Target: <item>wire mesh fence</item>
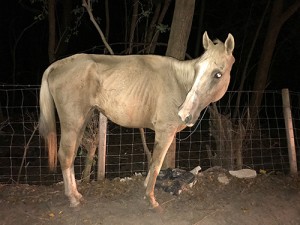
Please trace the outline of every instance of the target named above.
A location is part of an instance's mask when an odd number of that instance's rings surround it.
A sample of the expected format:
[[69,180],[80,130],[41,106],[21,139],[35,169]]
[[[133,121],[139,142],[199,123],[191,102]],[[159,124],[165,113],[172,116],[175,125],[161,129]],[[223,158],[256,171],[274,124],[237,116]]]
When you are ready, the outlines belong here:
[[[176,135],[176,167],[189,170],[199,165],[204,170],[213,166],[220,166],[235,169],[237,164],[244,168],[251,168],[257,170],[272,171],[285,173],[289,172],[289,160],[285,127],[282,106],[281,91],[268,91],[263,93],[263,103],[256,121],[248,117],[249,111],[247,107],[252,92],[228,92],[220,101],[216,103],[216,107],[210,107],[194,127],[187,128]],[[62,180],[60,168],[55,172],[49,172],[48,166],[47,151],[37,129],[39,110],[38,98],[39,94],[39,86],[31,86],[1,85],[0,90],[0,183],[8,183],[51,184]],[[130,128],[121,127],[109,121],[107,131],[106,178],[130,176],[135,173],[141,173],[146,174],[148,166],[147,158],[144,152],[139,130]],[[296,148],[299,149],[300,131],[300,103],[300,93],[290,92]],[[75,161],[76,178],[81,180],[85,165],[85,160],[88,153],[86,145],[82,144],[78,151]],[[97,115],[88,126],[86,133],[97,135]],[[148,146],[151,150],[154,143],[154,132],[146,128],[145,132]],[[97,155],[95,155],[90,173],[91,179],[96,179],[97,167]],[[242,99],[236,107],[236,101],[238,96]],[[84,139],[89,141],[90,137],[85,135]],[[298,166],[300,156],[297,152]],[[58,128],[58,140],[60,134]]]

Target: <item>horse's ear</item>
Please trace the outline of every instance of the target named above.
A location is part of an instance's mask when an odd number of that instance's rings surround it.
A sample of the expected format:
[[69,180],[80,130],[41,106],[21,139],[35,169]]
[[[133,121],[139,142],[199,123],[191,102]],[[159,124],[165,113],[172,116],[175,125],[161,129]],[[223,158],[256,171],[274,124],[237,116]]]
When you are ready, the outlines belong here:
[[234,47],[235,43],[234,42],[234,37],[229,33],[227,38],[225,42],[225,49],[228,54],[232,54]]
[[207,31],[205,31],[203,35],[203,46],[206,51],[210,46],[215,45],[213,43],[208,36]]

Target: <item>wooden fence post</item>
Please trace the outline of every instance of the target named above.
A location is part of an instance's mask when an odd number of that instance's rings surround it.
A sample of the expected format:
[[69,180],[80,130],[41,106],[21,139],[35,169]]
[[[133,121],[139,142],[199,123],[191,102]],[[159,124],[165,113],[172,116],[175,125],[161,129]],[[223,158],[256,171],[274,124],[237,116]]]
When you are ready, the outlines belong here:
[[285,122],[286,132],[288,147],[289,161],[290,167],[290,171],[291,175],[297,176],[298,175],[297,168],[297,164],[296,151],[295,144],[293,127],[291,110],[290,105],[289,90],[287,89],[282,89],[282,96],[283,106],[284,118]]
[[99,115],[99,136],[98,155],[98,165],[97,178],[98,182],[99,180],[103,180],[105,177],[105,173],[106,155],[106,142],[107,124],[107,117],[105,117],[101,112]]

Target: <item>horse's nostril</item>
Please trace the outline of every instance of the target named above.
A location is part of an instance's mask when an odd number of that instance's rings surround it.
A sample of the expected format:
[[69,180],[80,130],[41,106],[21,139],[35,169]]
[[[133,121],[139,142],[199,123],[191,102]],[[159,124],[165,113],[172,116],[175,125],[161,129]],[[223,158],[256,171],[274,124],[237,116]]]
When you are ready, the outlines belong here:
[[189,114],[185,119],[185,123],[187,124],[191,121],[192,117],[193,116]]

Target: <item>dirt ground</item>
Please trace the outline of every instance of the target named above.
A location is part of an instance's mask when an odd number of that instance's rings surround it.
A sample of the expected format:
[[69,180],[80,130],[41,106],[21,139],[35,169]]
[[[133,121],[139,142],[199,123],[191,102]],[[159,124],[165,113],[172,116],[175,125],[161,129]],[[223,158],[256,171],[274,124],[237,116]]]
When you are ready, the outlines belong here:
[[[57,184],[50,186],[16,185],[0,185],[0,224],[6,225],[15,224],[63,224],[84,224],[88,225],[97,224],[158,224],[180,224],[184,225],[203,224],[207,225],[264,224],[300,224],[300,179],[281,175],[262,174],[253,179],[238,179],[223,171],[209,171],[198,174],[195,186],[182,192],[178,197],[157,189],[156,196],[163,209],[161,213],[149,208],[147,201],[143,198],[144,194],[143,181],[145,177],[137,176],[123,182],[117,179],[89,184],[80,184],[79,189],[84,196],[86,202],[77,209],[69,208],[67,199],[63,193],[63,184]],[[219,183],[218,178],[225,175],[229,178],[229,184]]]

